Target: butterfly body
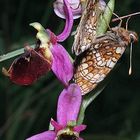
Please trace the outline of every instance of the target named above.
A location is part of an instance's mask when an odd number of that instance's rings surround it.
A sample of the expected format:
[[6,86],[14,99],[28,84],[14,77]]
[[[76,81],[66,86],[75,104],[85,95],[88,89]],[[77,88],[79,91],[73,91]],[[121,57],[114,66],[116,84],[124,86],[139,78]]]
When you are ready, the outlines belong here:
[[136,42],[138,38],[136,33],[131,31],[128,31],[123,28],[119,27],[116,27],[109,31],[102,36],[96,37],[95,41],[91,45],[89,49],[88,49],[80,55],[79,55],[75,61],[75,67],[76,65],[74,77],[75,83],[77,83],[80,87],[83,95],[86,94],[95,88],[107,75],[113,68],[124,52],[126,48],[131,42],[132,38],[134,42]]

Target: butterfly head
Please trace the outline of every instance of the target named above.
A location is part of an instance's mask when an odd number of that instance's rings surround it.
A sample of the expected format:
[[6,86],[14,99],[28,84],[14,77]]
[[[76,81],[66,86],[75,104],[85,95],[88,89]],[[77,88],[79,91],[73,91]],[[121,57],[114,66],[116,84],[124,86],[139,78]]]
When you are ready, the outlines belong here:
[[135,32],[129,31],[129,42],[132,43],[133,43],[138,41],[138,36]]
[[127,45],[131,43],[134,43],[138,41],[138,36],[136,32],[127,30],[121,27],[115,27],[111,29],[115,32],[116,32],[116,33],[123,42],[123,44],[124,42],[126,46]]

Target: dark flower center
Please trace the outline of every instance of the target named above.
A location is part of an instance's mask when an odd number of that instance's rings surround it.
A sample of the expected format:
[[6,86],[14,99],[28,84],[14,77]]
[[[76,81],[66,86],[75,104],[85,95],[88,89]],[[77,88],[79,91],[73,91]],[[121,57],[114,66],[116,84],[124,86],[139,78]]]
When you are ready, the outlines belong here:
[[63,134],[59,136],[58,139],[59,140],[78,140],[78,138],[74,135],[69,135]]

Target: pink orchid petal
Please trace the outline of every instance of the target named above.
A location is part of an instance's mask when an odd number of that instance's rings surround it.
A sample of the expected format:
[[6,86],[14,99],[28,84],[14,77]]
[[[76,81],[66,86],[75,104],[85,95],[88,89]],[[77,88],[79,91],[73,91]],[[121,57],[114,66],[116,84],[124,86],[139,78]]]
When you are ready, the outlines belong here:
[[79,133],[84,130],[86,129],[86,125],[78,125],[74,127],[73,130]]
[[79,138],[78,140],[85,140],[83,138]]
[[55,45],[54,45],[51,51],[52,51],[53,57],[52,70],[60,81],[66,86],[67,86],[73,75],[73,65],[71,61],[70,60],[69,55],[65,49],[59,44]]
[[57,119],[58,123],[64,126],[66,126],[69,121],[76,121],[77,119],[77,118],[79,111],[81,103],[81,98],[82,100],[81,93],[79,86],[75,84],[70,84],[68,88],[63,90],[59,97],[58,103],[57,114]]
[[64,28],[63,32],[59,35],[57,36],[57,40],[58,42],[62,42],[67,39],[71,32],[73,25],[73,15],[69,4],[67,0],[64,0],[64,7],[66,18],[65,28]]
[[[76,19],[80,17],[82,12],[82,8],[80,4],[80,0],[68,0],[68,2],[72,11],[73,15],[73,19]],[[54,4],[54,11],[55,13],[58,17],[66,19],[65,18],[65,13],[63,8],[64,4],[64,1],[63,3],[64,0],[57,0]]]
[[51,123],[53,127],[54,127],[56,131],[58,131],[64,128],[63,127],[63,126],[59,124],[55,121],[53,120],[51,120]]
[[46,131],[44,132],[43,132],[39,134],[38,134],[26,139],[27,140],[55,140],[56,134],[54,131]]

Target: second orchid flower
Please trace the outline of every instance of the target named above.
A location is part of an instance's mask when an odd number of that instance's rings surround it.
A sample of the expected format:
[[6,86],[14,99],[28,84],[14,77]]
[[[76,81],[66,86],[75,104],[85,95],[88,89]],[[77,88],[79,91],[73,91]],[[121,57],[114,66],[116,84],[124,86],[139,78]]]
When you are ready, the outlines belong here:
[[3,69],[4,73],[8,76],[9,76],[12,81],[17,84],[22,85],[27,85],[31,84],[36,81],[39,77],[47,73],[51,69],[57,77],[63,84],[65,86],[67,86],[73,75],[73,65],[70,59],[70,57],[66,50],[63,47],[63,46],[58,43],[64,41],[70,35],[73,24],[73,16],[71,8],[67,0],[64,0],[64,9],[66,17],[66,22],[65,27],[62,33],[57,36],[52,32],[48,29],[46,30],[38,23],[32,23],[31,26],[33,26],[38,32],[36,36],[38,40],[37,47],[33,50],[29,45],[25,46],[25,53],[15,60],[10,67],[8,71],[5,70],[7,69]]

